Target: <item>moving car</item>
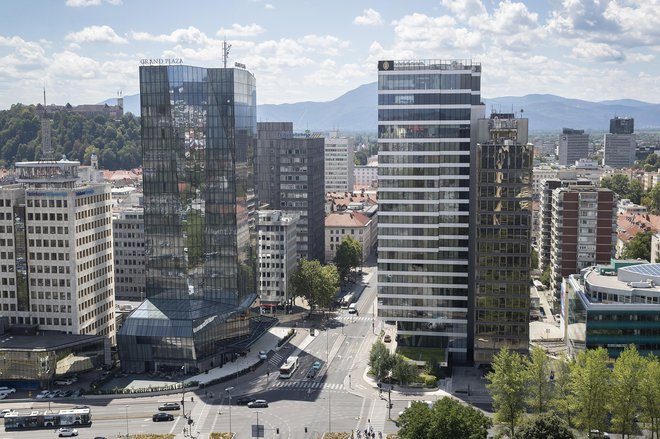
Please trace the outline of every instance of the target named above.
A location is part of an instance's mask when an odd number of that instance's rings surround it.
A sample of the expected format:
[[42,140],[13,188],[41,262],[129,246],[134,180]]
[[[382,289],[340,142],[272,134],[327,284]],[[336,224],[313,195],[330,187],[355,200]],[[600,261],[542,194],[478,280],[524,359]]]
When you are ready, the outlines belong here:
[[247,406],[250,408],[264,408],[268,407],[268,402],[265,400],[261,399],[257,399],[248,403]]
[[16,391],[16,389],[14,388],[4,387],[0,387],[0,393],[4,393],[8,394],[11,393],[15,393]]
[[58,436],[61,437],[67,437],[78,436],[78,430],[76,429],[66,427],[62,427],[57,430]]
[[38,394],[36,396],[37,399],[43,399],[52,398],[53,396],[52,392],[51,392],[47,390],[43,390]]
[[321,364],[320,361],[315,361],[312,366],[313,369],[319,370],[321,368]]
[[176,410],[180,410],[180,404],[176,402],[167,402],[165,403],[160,405],[158,409],[159,411]]
[[238,397],[236,400],[236,404],[239,405],[247,405],[252,402],[256,399],[248,396],[241,396],[243,397]]
[[267,352],[265,351],[260,351],[259,353],[259,357],[261,360],[265,360],[269,357],[267,357]]
[[310,379],[315,377],[318,370],[312,367],[308,372],[307,374],[307,378],[311,378]]
[[11,409],[2,409],[4,410],[0,411],[0,417],[3,417],[8,414],[13,412],[15,410]]
[[59,379],[55,380],[55,384],[60,385],[69,385],[73,384],[74,381],[69,378],[61,378],[63,379]]
[[152,416],[152,421],[154,422],[167,421],[172,421],[174,420],[174,416],[172,414],[159,412],[160,413],[157,413]]
[[387,342],[391,342],[391,336],[388,334],[386,334],[383,339],[383,341],[387,343]]

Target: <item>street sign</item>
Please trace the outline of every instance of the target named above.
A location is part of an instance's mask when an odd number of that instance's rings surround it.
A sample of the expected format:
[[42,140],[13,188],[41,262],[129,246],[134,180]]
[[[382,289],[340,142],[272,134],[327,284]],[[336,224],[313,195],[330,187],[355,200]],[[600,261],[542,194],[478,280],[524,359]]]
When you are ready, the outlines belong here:
[[263,439],[264,435],[264,425],[262,424],[253,424],[251,425],[252,433],[252,437],[258,437],[256,438],[262,437]]

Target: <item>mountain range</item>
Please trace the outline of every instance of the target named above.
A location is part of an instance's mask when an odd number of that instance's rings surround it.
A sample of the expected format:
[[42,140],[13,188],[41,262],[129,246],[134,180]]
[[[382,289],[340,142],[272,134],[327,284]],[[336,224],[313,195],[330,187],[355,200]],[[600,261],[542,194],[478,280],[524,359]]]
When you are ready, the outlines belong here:
[[[544,132],[559,131],[564,127],[605,133],[609,128],[609,119],[615,116],[635,118],[635,131],[660,129],[660,105],[629,99],[595,102],[566,98],[549,94],[530,94],[523,96],[507,96],[492,98],[483,98],[487,115],[494,111],[509,113],[513,112],[529,119],[529,128],[531,132]],[[285,104],[268,104],[258,105],[257,116],[259,122],[289,121],[293,122],[294,130],[357,132],[367,133],[376,131],[377,123],[377,83],[373,82],[358,87],[333,100],[325,102],[314,102],[310,101]],[[124,96],[124,110],[139,115],[139,95]],[[115,98],[103,102],[115,105]]]

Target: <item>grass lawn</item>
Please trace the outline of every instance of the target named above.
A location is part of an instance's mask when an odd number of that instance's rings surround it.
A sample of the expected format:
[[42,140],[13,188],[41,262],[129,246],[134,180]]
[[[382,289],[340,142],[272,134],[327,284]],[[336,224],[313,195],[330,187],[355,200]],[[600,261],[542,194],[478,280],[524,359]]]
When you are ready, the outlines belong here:
[[396,352],[404,357],[408,360],[421,361],[428,362],[426,361],[434,360],[439,362],[444,361],[445,357],[445,350],[442,348],[421,348],[411,347],[397,346]]

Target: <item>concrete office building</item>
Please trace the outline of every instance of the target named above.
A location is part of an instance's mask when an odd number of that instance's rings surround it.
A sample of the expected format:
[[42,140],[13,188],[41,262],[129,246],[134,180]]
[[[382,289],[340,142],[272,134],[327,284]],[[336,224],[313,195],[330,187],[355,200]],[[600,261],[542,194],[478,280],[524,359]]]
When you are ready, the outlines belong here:
[[298,238],[297,251],[300,258],[324,261],[324,138],[306,133],[301,134],[295,133],[291,122],[260,122],[257,124],[258,132],[256,166],[257,192],[261,205],[267,205],[269,209],[280,210],[287,215],[298,216],[297,229]]
[[617,238],[616,194],[609,189],[569,185],[565,187],[558,187],[552,191],[551,207],[552,211],[550,253],[551,287],[555,293],[559,292],[563,278],[580,272],[583,268],[606,263],[615,255],[615,246]]
[[298,266],[297,245],[297,216],[286,213],[280,210],[259,210],[258,215],[258,288],[261,308],[270,308],[280,305],[288,304],[291,299],[288,294],[289,279]]
[[474,330],[474,363],[479,364],[488,364],[499,350],[504,347],[526,355],[529,349],[530,269],[532,214],[532,175],[533,147],[528,142],[528,119],[517,118],[512,114],[492,113],[489,119],[480,119],[477,124],[476,175],[474,190],[476,194],[475,215],[476,224],[471,242],[475,249]]
[[589,134],[584,134],[584,130],[579,130],[567,128],[563,128],[559,141],[558,148],[559,164],[565,166],[574,165],[577,160],[589,158]]
[[325,138],[325,147],[324,151],[325,163],[325,192],[349,192],[353,190],[354,186],[354,164],[353,160],[354,154],[354,139],[347,137],[339,137],[337,132],[331,132],[329,136]]
[[182,65],[140,66],[141,131],[142,135],[146,274],[146,300],[127,318],[119,332],[119,350],[122,369],[137,372],[160,370],[195,372],[221,365],[245,349],[244,342],[251,334],[254,327],[248,311],[257,296],[256,202],[253,168],[256,138],[256,89],[254,76],[242,68],[205,68]]
[[17,184],[0,187],[0,264],[1,271],[0,316],[7,316],[9,325],[37,327],[41,331],[56,331],[69,334],[98,335],[106,337],[110,344],[115,345],[114,284],[112,248],[111,200],[109,184],[80,184],[77,173],[79,162],[64,160],[16,163]]
[[486,114],[480,95],[481,65],[470,60],[416,60],[412,61],[378,61],[378,135],[379,151],[378,204],[378,317],[396,323],[399,346],[434,347],[443,348],[448,356],[447,361],[462,363],[471,361],[471,301],[469,273],[470,202],[471,145],[476,147],[471,125]]
[[604,146],[603,165],[618,169],[627,168],[634,164],[636,157],[636,143],[634,133],[634,119],[630,118],[620,118],[616,117],[610,120],[610,133],[604,134]]
[[132,300],[143,300],[145,296],[146,285],[145,274],[145,249],[144,216],[143,208],[135,207],[116,207],[112,215],[113,229],[115,280],[115,295],[117,299]]

